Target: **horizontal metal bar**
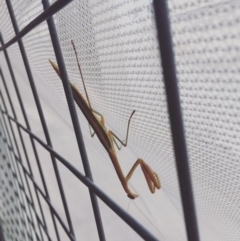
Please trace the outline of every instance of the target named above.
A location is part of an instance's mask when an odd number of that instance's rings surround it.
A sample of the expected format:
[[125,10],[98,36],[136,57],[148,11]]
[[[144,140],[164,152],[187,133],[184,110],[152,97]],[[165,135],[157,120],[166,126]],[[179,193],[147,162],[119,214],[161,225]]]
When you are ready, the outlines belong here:
[[[29,177],[34,185],[45,201],[46,201],[53,213],[56,217],[64,230],[67,234],[70,239],[70,240],[74,241],[76,240],[75,238],[68,229],[59,215],[52,205],[49,199],[44,193],[35,181],[33,177],[27,170],[27,169],[14,151],[13,147],[9,144],[6,138],[2,137],[3,142],[6,144],[9,150],[13,154],[15,158],[18,162],[27,176]],[[12,174],[14,178],[18,181],[17,176],[17,175],[12,169]],[[18,187],[19,185],[20,189],[24,189],[24,187],[18,182]],[[31,202],[30,205],[33,206],[33,205]],[[28,201],[30,202],[30,200]]]
[[[25,191],[24,187],[23,187],[18,181],[19,187],[23,192],[25,196],[28,203],[34,212],[35,216],[36,217],[38,222],[43,229],[48,238],[48,240],[52,240],[49,234],[47,228],[46,230],[46,226],[43,223],[38,215],[38,213],[37,213],[35,208],[33,204],[30,200]],[[25,212],[26,213],[25,207],[24,205],[23,209]],[[32,226],[33,226],[32,222],[31,225]],[[29,220],[28,221],[29,223]]]
[[[30,127],[28,119],[22,99],[15,76],[10,59],[8,53],[7,49],[3,50],[5,57],[9,70],[16,94],[25,122],[28,128],[29,129],[31,128]],[[28,152],[25,145],[22,134],[19,128],[20,127],[17,128],[20,141],[22,145],[22,149],[29,169],[32,174],[32,170],[31,163],[28,156]],[[11,98],[8,89],[3,73],[0,71],[1,76],[7,98],[11,108],[14,118],[18,119],[17,118],[14,106],[13,106]],[[42,173],[39,164],[40,163],[37,151],[35,147],[35,143],[31,137],[30,139],[35,157],[39,168],[39,172],[42,179]],[[19,157],[21,157],[21,155],[15,133],[12,128],[11,123],[10,121],[9,123],[13,139]],[[38,204],[40,209],[44,224],[46,224],[46,223],[42,208],[37,192],[34,190],[36,194]],[[30,190],[28,181],[26,180],[26,182],[29,194],[30,194],[30,198],[34,201],[32,197],[32,191]],[[6,127],[6,132],[10,139],[10,143],[11,143],[11,139],[9,135],[9,133],[5,120],[3,120]],[[0,32],[0,41],[2,45],[4,45],[4,41],[2,36]],[[7,112],[7,107],[6,107],[4,99],[1,94],[2,101],[5,109]],[[21,182],[23,182],[21,174],[19,175]],[[43,178],[42,183],[43,181],[44,188],[46,185]],[[39,227],[40,231],[42,240],[42,231]],[[7,0],[6,0],[7,6],[9,2],[8,0]],[[24,174],[24,178],[26,179],[26,176]],[[9,12],[9,13],[11,17],[11,13]]]
[[30,31],[56,13],[72,1],[73,0],[58,0],[49,7],[49,8],[39,15],[33,20],[24,28],[14,37],[9,41],[1,47],[0,46],[0,51],[4,50],[5,49],[10,46],[21,38],[23,37],[30,32]]
[[[8,135],[9,142],[10,142],[12,146],[11,138],[9,134],[9,133],[6,122],[5,123],[5,119],[2,113],[2,118],[3,120],[5,125],[4,125],[6,129],[6,133],[4,133],[4,130],[3,125],[1,119],[0,122],[1,128],[3,132],[5,137],[7,138]],[[15,165],[12,166],[15,167],[18,171],[19,173],[18,178],[20,174],[20,179],[23,184],[23,180],[22,180],[20,171],[18,166],[17,164],[17,169]],[[32,215],[29,205],[26,204],[28,208],[30,216],[32,217],[30,218],[33,218]],[[32,227],[33,229],[37,239],[39,239],[36,232],[35,227],[35,226]],[[23,201],[24,199],[22,195],[22,192],[20,192],[20,195],[22,199]],[[42,233],[40,228],[40,233],[41,237],[42,237]],[[11,166],[10,162],[7,163],[7,164],[9,168],[9,164]],[[21,211],[21,215],[23,215],[22,211],[22,207],[20,210]],[[11,124],[11,121],[8,117],[9,120],[9,124]],[[28,189],[29,191],[29,186],[27,181],[27,184]],[[25,176],[26,182],[27,180],[26,174]],[[29,217],[27,217],[28,219],[26,220],[30,220]],[[13,161],[13,160],[11,157],[10,159]],[[24,217],[21,217],[21,220],[23,220],[22,218]],[[20,132],[20,128],[18,128],[19,130]],[[5,154],[4,157],[6,158]],[[30,191],[29,194],[31,195]],[[7,136],[6,134],[7,132]],[[29,221],[28,223],[30,223]],[[44,238],[40,238],[42,239]]]
[[150,241],[154,241],[159,240],[144,227],[136,220],[131,216],[107,195],[97,186],[80,172],[70,163],[50,147],[47,145],[39,138],[17,121],[5,112],[6,111],[1,110],[2,113],[6,115],[21,128],[32,137],[41,145],[47,150],[53,154],[66,168],[70,171],[84,184],[92,191],[111,209],[123,220],[137,233],[144,239]]
[[[20,184],[17,177],[18,177],[16,173],[14,173],[14,172],[11,168],[11,166],[8,166],[8,169],[11,169],[11,172],[13,177],[17,180],[17,185],[18,183],[19,188],[24,194],[26,198],[28,204],[32,209],[36,217],[38,222],[42,227],[46,234],[49,240],[52,240],[45,225],[43,223],[38,215],[38,214],[32,202],[29,198],[25,190],[24,186]],[[25,213],[27,217],[28,222],[34,229],[34,225],[32,221],[28,215],[24,204],[19,200],[20,205],[22,209]],[[9,146],[6,139],[4,138],[2,138],[5,143]],[[35,230],[35,234],[37,237],[37,234]],[[13,150],[13,148],[10,149]],[[39,237],[38,238],[40,241]]]
[[[37,218],[38,222],[43,228],[45,231],[44,226],[44,224],[43,224],[38,216],[34,207],[32,203],[26,193],[24,188],[19,182],[17,178],[17,176],[12,170],[10,166],[8,164],[8,170],[11,169],[11,173],[13,177],[17,180],[17,185],[18,183],[19,188],[24,194],[28,203],[32,208]],[[35,232],[35,234],[38,240],[41,240],[36,232],[34,225],[32,221],[28,215],[24,204],[20,201],[19,196],[19,195],[16,191],[15,193],[15,197],[16,195],[19,200],[19,203],[21,208],[24,212],[27,218],[28,223],[31,225]],[[20,219],[23,225],[26,222],[22,219]],[[3,140],[5,143],[4,139],[6,140],[4,137]]]
[[[37,89],[34,80],[26,52],[22,39],[18,40],[19,47],[25,67],[31,88],[39,116],[42,126],[46,141],[49,146],[52,146],[50,136],[45,119],[40,101],[38,95]],[[54,170],[58,185],[65,213],[71,233],[75,236],[71,218],[67,202],[60,175],[56,161],[52,155],[51,158]],[[16,35],[19,33],[19,29],[13,8],[10,0],[6,0],[6,2],[11,20],[12,20],[12,24]],[[34,143],[32,143],[33,145],[33,149],[36,157],[36,161],[38,166],[41,177],[45,190],[46,195],[49,196],[47,187],[44,176],[43,174],[41,165]],[[52,219],[56,235],[58,240],[60,241],[60,239],[58,229],[53,216],[52,215]],[[26,122],[28,130],[30,126],[27,122]],[[49,9],[50,5],[47,5],[49,6],[43,10],[45,10]]]
[[[22,163],[14,152],[12,147],[10,146],[5,138],[3,138],[3,141],[8,145],[8,149],[12,152],[15,158],[19,163],[21,166],[23,170],[26,174],[31,180],[34,185],[45,201],[46,201],[53,213],[56,217],[64,230],[70,239],[70,240],[74,241],[76,240],[75,238],[68,229],[61,218],[58,214],[54,207],[52,205],[49,199],[43,192],[36,182],[35,181],[33,177],[27,170],[23,163]],[[13,173],[13,174],[17,175],[14,173]]]

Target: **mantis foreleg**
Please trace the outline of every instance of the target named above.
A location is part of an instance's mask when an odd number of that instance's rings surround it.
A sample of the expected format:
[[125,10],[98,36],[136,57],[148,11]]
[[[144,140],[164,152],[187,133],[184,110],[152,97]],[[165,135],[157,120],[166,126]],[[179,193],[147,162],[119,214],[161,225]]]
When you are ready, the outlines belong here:
[[142,159],[138,159],[133,166],[126,177],[126,181],[130,181],[129,180],[132,176],[133,172],[134,172],[138,165],[140,165],[143,172],[149,188],[152,193],[156,192],[155,191],[155,188],[160,189],[161,187],[160,181],[158,175],[151,169],[149,165],[145,163]]
[[128,121],[127,131],[126,135],[125,142],[121,140],[120,139],[115,133],[110,130],[109,132],[110,132],[113,137],[113,140],[119,150],[121,149],[121,145],[120,147],[118,146],[116,140],[114,139],[117,139],[122,145],[126,147],[127,145],[129,130],[130,126],[130,122],[132,117],[135,112],[135,109],[131,114]]

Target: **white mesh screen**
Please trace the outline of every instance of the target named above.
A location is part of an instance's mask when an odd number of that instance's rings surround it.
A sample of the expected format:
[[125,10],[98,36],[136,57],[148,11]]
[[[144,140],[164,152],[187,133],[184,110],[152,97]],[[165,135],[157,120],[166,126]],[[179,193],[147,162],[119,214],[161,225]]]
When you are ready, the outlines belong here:
[[204,1],[197,5],[195,1],[175,2],[171,1],[171,19],[178,77],[180,89],[186,134],[195,193],[201,236],[203,240],[211,240],[203,230],[209,228],[214,232],[217,240],[238,240],[240,236],[239,215],[239,158],[240,152],[239,145],[240,121],[239,76],[240,65],[239,58],[239,16],[240,6],[238,1]]
[[[160,177],[162,188],[154,194],[150,193],[140,167],[134,174],[130,182],[131,189],[140,195],[134,202],[147,218],[131,203],[124,192],[107,153],[96,136],[91,139],[87,121],[78,108],[78,114],[95,183],[147,228],[160,240],[177,241],[187,240],[176,171],[167,108],[152,2],[145,0],[119,1],[74,1],[54,16],[55,22],[69,77],[84,95],[84,91],[71,42],[74,40],[91,104],[95,110],[104,115],[107,127],[117,134],[121,140],[125,138],[128,119],[132,111],[137,110],[131,121],[128,146],[117,153],[122,170],[126,175],[138,157],[144,159]],[[238,1],[169,1],[170,22],[172,30],[177,73],[189,156],[196,208],[201,240],[208,241],[238,241],[240,236],[239,181],[240,135],[239,44],[239,23],[240,5]],[[60,80],[49,64],[48,59],[56,61],[50,39],[47,24],[43,23],[23,38],[24,43],[50,131],[54,149],[62,155],[83,172],[80,156],[79,156],[63,88]],[[63,166],[59,165],[74,225],[77,240],[97,240],[97,234],[87,189],[72,176]],[[14,71],[18,79],[30,119],[32,130],[45,141],[39,121],[17,43],[9,48],[9,53],[14,66]],[[141,239],[127,225],[103,204],[99,202],[107,240],[137,240]],[[42,11],[41,1],[12,1],[13,6],[20,30],[24,27]],[[40,156],[43,163],[52,201],[62,218],[66,220],[49,156],[39,147]],[[0,29],[6,43],[14,34],[4,1],[0,1]],[[1,65],[5,75],[9,76],[3,53],[1,53]],[[34,170],[37,182],[41,185],[38,169]],[[44,207],[46,216],[50,209]],[[60,230],[64,241],[64,231]],[[20,113],[19,120],[24,123]]]

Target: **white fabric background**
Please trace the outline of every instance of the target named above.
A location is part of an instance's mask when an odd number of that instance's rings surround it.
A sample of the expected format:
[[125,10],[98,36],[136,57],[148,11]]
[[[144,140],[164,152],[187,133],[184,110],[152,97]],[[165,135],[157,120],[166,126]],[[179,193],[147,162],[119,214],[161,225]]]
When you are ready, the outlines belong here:
[[[152,195],[149,191],[140,167],[130,181],[132,189],[140,195],[134,202],[159,230],[158,232],[131,202],[128,209],[129,200],[122,188],[107,153],[97,138],[91,138],[87,122],[79,109],[78,114],[95,183],[161,240],[186,240],[185,230],[173,153],[159,52],[156,36],[156,31],[151,1],[74,1],[54,16],[69,78],[84,92],[70,40],[75,40],[84,77],[92,106],[105,116],[107,127],[117,133],[120,138],[125,139],[127,122],[132,110],[136,110],[131,123],[128,146],[117,153],[124,173],[127,173],[137,158],[142,158],[157,172],[161,180],[162,188]],[[221,240],[238,241],[240,236],[239,211],[239,159],[240,155],[239,140],[239,112],[240,108],[239,71],[239,1],[169,1],[169,6],[177,70],[194,192],[201,240]],[[44,22],[23,38],[51,136],[54,149],[66,158],[82,172],[83,170],[61,82],[49,64],[48,59],[55,60],[47,26]],[[88,191],[66,168],[59,164],[62,179],[74,225],[77,240],[98,240]],[[17,43],[9,48],[9,53],[31,125],[32,131],[45,140]],[[107,240],[140,240],[138,235],[100,201],[99,202]],[[48,152],[38,145],[40,155],[52,202],[65,221],[65,216]],[[42,11],[41,3],[36,1],[13,1],[13,5],[20,30]],[[0,1],[0,29],[6,43],[14,34],[4,1]],[[0,58],[1,67],[7,79],[18,113],[19,120],[24,124],[2,52]],[[28,145],[33,167],[36,166],[28,136],[23,134]],[[48,206],[44,205],[45,215],[49,217],[50,234],[54,237]],[[42,187],[37,168],[33,169],[38,184]],[[64,232],[60,229],[62,240],[66,240]]]

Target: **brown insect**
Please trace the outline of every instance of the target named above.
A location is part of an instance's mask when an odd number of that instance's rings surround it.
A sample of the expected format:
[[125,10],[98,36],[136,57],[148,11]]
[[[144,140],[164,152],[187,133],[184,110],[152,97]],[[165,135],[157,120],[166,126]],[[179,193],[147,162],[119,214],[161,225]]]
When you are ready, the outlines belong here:
[[[118,146],[116,140],[118,140],[122,145],[126,147],[127,145],[128,136],[131,118],[135,112],[135,109],[129,117],[126,138],[125,142],[120,140],[111,130],[107,130],[103,116],[92,108],[90,102],[87,92],[85,84],[83,78],[77,53],[76,48],[73,41],[71,41],[76,56],[78,67],[82,80],[87,99],[85,99],[75,85],[71,81],[70,83],[74,99],[77,104],[88,121],[90,125],[94,131],[91,135],[92,137],[96,134],[104,147],[108,153],[111,160],[114,166],[116,172],[127,195],[130,199],[134,199],[139,196],[133,193],[128,186],[128,182],[137,166],[140,165],[150,190],[153,194],[155,192],[155,188],[160,189],[161,185],[158,175],[153,171],[145,161],[139,158],[135,163],[127,175],[127,176],[124,175],[118,160],[114,146],[114,142],[119,150],[122,148]],[[52,66],[56,72],[61,79],[59,68],[53,61],[49,60]]]

